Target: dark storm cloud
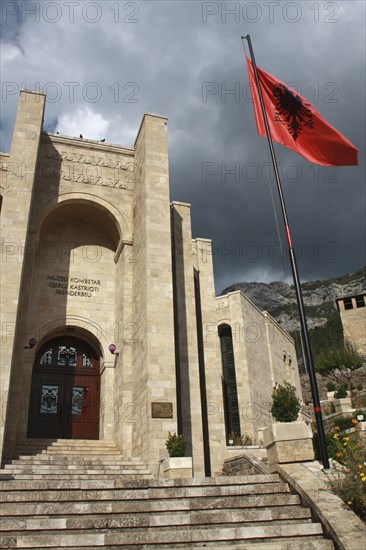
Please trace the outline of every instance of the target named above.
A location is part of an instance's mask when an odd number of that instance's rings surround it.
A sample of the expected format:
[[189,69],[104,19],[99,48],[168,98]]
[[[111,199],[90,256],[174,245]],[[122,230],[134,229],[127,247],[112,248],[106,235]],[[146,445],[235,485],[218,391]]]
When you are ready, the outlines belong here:
[[[279,245],[268,179],[269,152],[266,141],[256,133],[252,104],[247,94],[248,78],[240,35],[250,32],[258,65],[285,82],[291,82],[328,120],[360,149],[360,167],[328,169],[311,165],[295,153],[277,145],[276,150],[294,238],[299,247],[300,274],[303,280],[320,279],[353,271],[364,265],[365,205],[364,201],[365,95],[364,2],[158,2],[74,2],[73,14],[66,2],[58,1],[59,11],[47,0],[27,3],[40,10],[38,22],[33,16],[3,18],[2,58],[3,78],[2,111],[4,122],[2,129],[3,149],[9,150],[19,88],[23,82],[29,88],[46,89],[48,98],[45,123],[47,128],[93,137],[105,132],[108,141],[132,145],[143,113],[147,110],[169,116],[169,138],[171,198],[192,203],[193,236],[212,237],[217,291],[236,281],[285,279],[291,271],[285,273]],[[85,127],[76,128],[71,121],[84,121]],[[283,240],[282,220],[278,212],[280,231]]]

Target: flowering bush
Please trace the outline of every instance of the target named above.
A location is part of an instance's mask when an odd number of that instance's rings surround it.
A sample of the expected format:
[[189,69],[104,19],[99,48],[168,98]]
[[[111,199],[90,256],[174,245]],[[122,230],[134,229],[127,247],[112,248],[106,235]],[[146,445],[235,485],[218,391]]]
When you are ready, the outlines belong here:
[[366,442],[360,437],[360,426],[358,420],[354,418],[351,423],[356,430],[346,434],[341,432],[340,426],[335,426],[333,434],[327,434],[327,444],[329,456],[343,465],[343,473],[331,481],[331,486],[335,493],[346,502],[361,519],[366,520]]

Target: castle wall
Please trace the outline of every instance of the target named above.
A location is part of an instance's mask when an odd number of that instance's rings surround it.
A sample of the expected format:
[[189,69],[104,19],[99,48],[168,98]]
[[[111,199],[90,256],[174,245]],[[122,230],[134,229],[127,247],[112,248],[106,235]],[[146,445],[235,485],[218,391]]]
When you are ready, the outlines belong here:
[[345,341],[353,345],[358,352],[362,357],[366,358],[366,309],[365,305],[366,301],[366,295],[359,295],[358,297],[354,296],[346,298],[348,301],[350,309],[345,309],[345,299],[341,298],[337,300],[338,308],[340,313],[344,336]]

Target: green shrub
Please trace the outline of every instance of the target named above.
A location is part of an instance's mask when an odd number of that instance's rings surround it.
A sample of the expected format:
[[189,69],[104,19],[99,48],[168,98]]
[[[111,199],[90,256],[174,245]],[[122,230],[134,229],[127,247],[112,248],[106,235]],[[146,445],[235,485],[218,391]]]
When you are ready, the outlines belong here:
[[334,396],[336,399],[345,398],[348,396],[347,389],[347,384],[343,384],[339,386],[338,386]]
[[336,387],[334,383],[333,382],[329,382],[328,384],[327,382],[327,390],[328,392],[332,392],[336,390]]
[[186,444],[183,435],[177,435],[176,433],[172,434],[170,431],[168,438],[166,442],[166,446],[168,453],[170,457],[185,457]]
[[297,420],[301,405],[296,393],[295,387],[285,381],[282,385],[276,385],[272,392],[272,401],[271,412],[274,418],[279,422],[292,422]]
[[341,432],[350,428],[354,427],[353,416],[347,416],[345,417],[340,417],[336,419],[336,426],[338,427]]

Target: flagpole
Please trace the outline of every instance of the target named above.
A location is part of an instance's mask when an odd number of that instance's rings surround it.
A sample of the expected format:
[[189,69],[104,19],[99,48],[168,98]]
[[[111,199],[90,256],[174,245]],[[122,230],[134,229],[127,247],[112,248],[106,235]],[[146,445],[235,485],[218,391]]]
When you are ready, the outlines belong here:
[[324,428],[318,390],[315,370],[314,366],[304,305],[296,260],[284,198],[281,182],[274,149],[261,88],[250,36],[249,34],[240,38],[247,40],[251,58],[264,122],[277,186],[283,217],[287,239],[291,266],[300,319],[301,330],[303,338],[305,361],[307,365],[311,388],[313,403],[313,407],[318,431],[320,451],[320,456],[324,469],[329,469],[329,462]]

